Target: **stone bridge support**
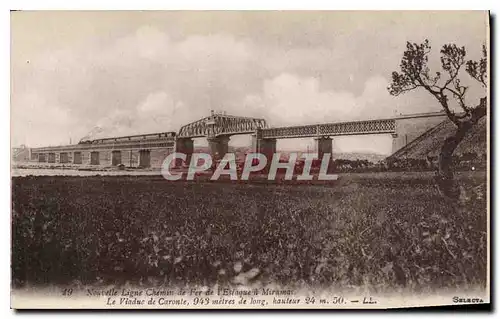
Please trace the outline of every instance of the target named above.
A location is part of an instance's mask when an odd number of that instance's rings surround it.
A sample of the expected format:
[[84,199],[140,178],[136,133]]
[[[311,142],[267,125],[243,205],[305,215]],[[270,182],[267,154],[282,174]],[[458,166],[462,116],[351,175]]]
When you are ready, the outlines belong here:
[[328,136],[321,136],[323,137],[319,137],[315,138],[317,145],[317,155],[318,159],[322,162],[324,154],[330,154],[330,159],[328,163],[325,164],[328,165],[327,172],[328,173],[332,173],[334,169],[332,151],[333,147],[332,146],[332,138]]
[[[189,138],[181,138],[176,140],[175,145],[175,152],[180,153],[186,154],[186,165],[189,165],[194,149],[193,143],[193,139]],[[174,167],[182,167],[182,159],[175,159]]]
[[259,153],[264,154],[267,160],[267,164],[263,171],[268,172],[271,165],[272,160],[273,156],[276,152],[276,139],[266,139],[260,138],[258,134],[257,134],[252,137],[252,148],[255,153]]
[[324,136],[322,137],[315,138],[317,145],[318,160],[322,160],[325,153],[332,153],[332,140],[329,136]]
[[214,162],[223,158],[228,151],[228,145],[230,138],[227,136],[221,136],[217,137],[211,137],[207,138],[207,139],[211,153],[212,159]]
[[272,157],[276,151],[276,139],[260,139],[253,137],[253,148],[254,152],[264,154],[267,158],[268,162],[272,161]]

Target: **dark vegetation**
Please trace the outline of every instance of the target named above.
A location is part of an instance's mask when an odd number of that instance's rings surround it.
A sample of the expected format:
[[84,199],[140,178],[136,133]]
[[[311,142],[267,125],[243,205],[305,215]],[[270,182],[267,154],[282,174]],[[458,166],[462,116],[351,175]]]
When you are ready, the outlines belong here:
[[467,209],[458,214],[442,201],[429,173],[377,173],[362,175],[342,175],[340,180],[328,185],[276,185],[221,182],[169,182],[155,177],[13,177],[12,248],[12,278],[14,287],[25,287],[53,285],[99,285],[124,283],[158,285],[231,283],[240,274],[253,270],[250,280],[262,283],[304,284],[346,287],[366,287],[373,290],[390,290],[399,287],[416,291],[438,288],[484,287],[486,283],[487,245],[487,226],[485,176],[484,172],[459,175],[459,183],[476,191]]

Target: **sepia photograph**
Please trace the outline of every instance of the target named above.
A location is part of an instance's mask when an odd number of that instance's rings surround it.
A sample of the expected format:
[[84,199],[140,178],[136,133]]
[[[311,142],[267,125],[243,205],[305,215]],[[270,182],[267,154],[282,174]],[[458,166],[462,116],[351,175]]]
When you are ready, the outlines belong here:
[[490,305],[490,13],[486,11],[46,11],[10,11],[10,49],[11,309],[385,309],[446,306]]

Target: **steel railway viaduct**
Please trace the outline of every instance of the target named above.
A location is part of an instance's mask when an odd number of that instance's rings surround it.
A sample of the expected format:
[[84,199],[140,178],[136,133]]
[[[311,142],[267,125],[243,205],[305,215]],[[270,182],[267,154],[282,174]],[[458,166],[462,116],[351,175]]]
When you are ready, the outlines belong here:
[[[181,152],[187,154],[187,162],[194,151],[193,138],[207,138],[212,157],[220,160],[228,151],[228,143],[231,136],[242,134],[252,134],[252,148],[254,152],[264,153],[267,157],[276,152],[276,143],[277,139],[294,138],[315,138],[317,145],[318,158],[322,158],[323,154],[332,152],[332,137],[350,135],[383,134],[391,134],[393,138],[392,147],[392,154],[397,151],[446,119],[445,112],[423,113],[397,116],[393,118],[295,126],[277,127],[268,127],[265,119],[234,116],[223,113],[216,113],[212,111],[211,115],[181,127],[178,133],[169,132],[88,140],[82,140],[78,144],[35,148],[31,150],[30,160],[39,162],[110,166],[115,166],[121,164],[132,167],[161,167],[164,157],[173,152]],[[177,167],[182,163],[176,162]]]

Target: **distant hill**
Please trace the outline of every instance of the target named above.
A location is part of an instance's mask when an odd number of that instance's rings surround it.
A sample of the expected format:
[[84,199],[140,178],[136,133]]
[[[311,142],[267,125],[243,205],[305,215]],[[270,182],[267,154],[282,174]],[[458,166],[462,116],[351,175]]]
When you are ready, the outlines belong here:
[[[426,159],[428,156],[433,157],[437,157],[445,139],[453,134],[456,129],[455,125],[450,120],[446,120],[426,132],[403,148],[387,158],[388,160],[403,159]],[[454,155],[459,156],[465,153],[474,153],[481,158],[487,154],[487,118],[483,117],[469,133],[463,141],[459,145],[455,151]]]

